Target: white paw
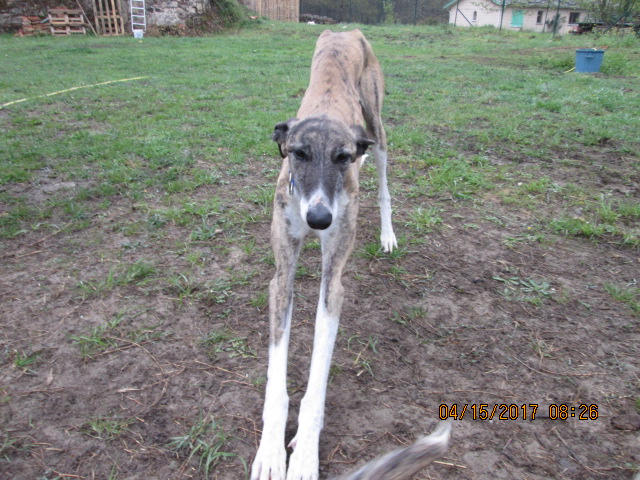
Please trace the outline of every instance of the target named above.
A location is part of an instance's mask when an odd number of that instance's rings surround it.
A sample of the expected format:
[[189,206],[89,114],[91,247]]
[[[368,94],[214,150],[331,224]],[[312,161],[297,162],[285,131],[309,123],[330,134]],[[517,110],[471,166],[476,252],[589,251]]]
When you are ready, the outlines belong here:
[[280,441],[278,445],[262,440],[252,466],[251,480],[285,480],[286,476],[286,450]]
[[395,247],[397,249],[397,240],[395,235],[393,231],[381,234],[381,242],[382,248],[385,253],[391,253]]
[[304,442],[294,439],[290,445],[295,449],[289,460],[289,465],[286,480],[318,480],[319,463],[318,450],[317,444],[312,444],[315,442]]

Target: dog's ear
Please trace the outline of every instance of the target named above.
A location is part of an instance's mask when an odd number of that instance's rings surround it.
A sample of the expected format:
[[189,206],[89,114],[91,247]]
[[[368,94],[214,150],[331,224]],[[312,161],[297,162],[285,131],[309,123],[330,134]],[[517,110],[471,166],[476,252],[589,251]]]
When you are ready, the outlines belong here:
[[286,147],[286,142],[288,135],[288,133],[292,126],[297,122],[298,118],[290,118],[288,121],[276,124],[274,128],[274,132],[272,135],[272,140],[278,143],[279,151],[283,159],[287,156]]
[[366,152],[367,148],[375,143],[373,140],[369,139],[363,127],[358,125],[353,127],[352,128],[356,142],[357,150],[356,157],[360,157]]

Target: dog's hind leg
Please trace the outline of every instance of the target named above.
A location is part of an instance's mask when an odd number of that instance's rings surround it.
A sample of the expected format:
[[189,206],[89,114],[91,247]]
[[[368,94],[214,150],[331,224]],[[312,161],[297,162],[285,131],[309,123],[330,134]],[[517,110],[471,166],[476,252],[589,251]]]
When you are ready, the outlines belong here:
[[339,320],[344,294],[341,278],[346,262],[354,245],[357,211],[357,199],[353,199],[355,203],[348,208],[343,218],[337,220],[336,228],[321,235],[322,253],[322,278],[316,318],[313,349],[307,390],[301,402],[297,434],[289,445],[295,449],[290,458],[287,480],[317,480],[319,465],[319,438],[323,426],[326,392],[333,350],[339,324]]

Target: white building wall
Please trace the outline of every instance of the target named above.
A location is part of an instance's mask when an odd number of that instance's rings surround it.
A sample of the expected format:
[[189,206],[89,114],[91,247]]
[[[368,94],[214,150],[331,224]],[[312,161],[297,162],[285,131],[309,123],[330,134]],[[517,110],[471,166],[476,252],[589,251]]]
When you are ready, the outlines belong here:
[[[545,22],[548,15],[553,16],[545,9],[541,9],[537,10],[536,9],[532,10],[528,10],[525,12],[523,25],[522,29],[525,31],[532,31],[537,32],[548,31],[545,28]],[[542,12],[541,15],[541,23],[537,23],[538,12]]]
[[491,2],[480,0],[460,0],[457,10],[455,3],[450,9],[450,23],[459,26],[485,26],[489,25],[498,26],[500,19],[500,8]]
[[[500,26],[501,7],[488,0],[462,0],[457,4],[453,4],[449,10],[449,24],[465,27],[476,26]],[[524,11],[523,24],[521,28],[511,26],[514,8],[506,7],[504,13],[502,24],[503,29],[519,30],[537,32],[550,31],[550,27],[545,22],[554,18],[557,9],[534,8]],[[568,24],[569,14],[578,10],[560,9],[560,23],[559,34],[566,34],[576,26],[572,24]],[[542,11],[542,23],[537,23],[538,11]],[[581,13],[581,20],[585,18],[586,13]]]

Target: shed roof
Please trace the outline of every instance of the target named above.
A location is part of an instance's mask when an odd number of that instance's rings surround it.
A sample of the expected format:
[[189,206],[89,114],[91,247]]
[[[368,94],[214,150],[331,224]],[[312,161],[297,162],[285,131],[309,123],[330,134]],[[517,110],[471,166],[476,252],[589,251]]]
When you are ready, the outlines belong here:
[[[546,0],[505,0],[505,7],[514,8],[528,8],[553,7],[558,8],[558,2],[559,4],[559,8],[564,9],[583,9],[578,1],[572,0]],[[461,0],[452,0],[444,5],[443,9],[448,9]],[[486,0],[500,7],[502,6],[502,0]]]

